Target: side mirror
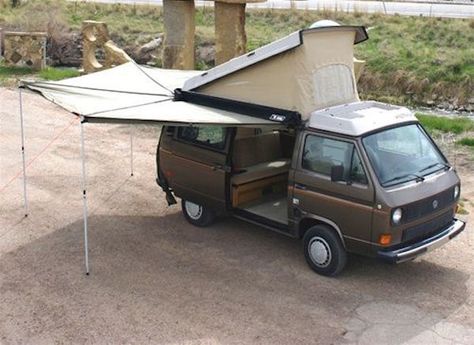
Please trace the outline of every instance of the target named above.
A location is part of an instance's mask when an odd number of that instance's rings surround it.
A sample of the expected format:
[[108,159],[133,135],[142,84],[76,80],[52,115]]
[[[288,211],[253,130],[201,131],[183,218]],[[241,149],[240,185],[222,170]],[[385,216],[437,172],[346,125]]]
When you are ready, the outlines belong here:
[[332,182],[341,181],[343,180],[344,166],[342,165],[335,165],[331,166],[331,180]]

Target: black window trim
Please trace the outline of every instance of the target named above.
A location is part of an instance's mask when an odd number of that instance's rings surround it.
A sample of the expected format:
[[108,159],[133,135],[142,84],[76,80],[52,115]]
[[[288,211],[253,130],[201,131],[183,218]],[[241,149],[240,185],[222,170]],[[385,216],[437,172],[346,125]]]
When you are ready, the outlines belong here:
[[[309,136],[317,136],[323,138],[349,143],[353,145],[353,150],[352,155],[354,154],[354,150],[357,150],[357,153],[366,177],[366,184],[355,181],[341,181],[348,185],[355,186],[360,186],[366,188],[370,186],[370,179],[367,168],[365,165],[364,159],[362,159],[362,153],[356,140],[352,140],[349,138],[337,136],[337,137],[325,133],[313,132],[308,132],[304,134],[303,144],[299,154],[297,167],[303,171],[323,177],[326,179],[330,179],[330,175],[304,168],[302,164],[303,162],[303,156],[305,151],[306,141]],[[352,166],[352,158],[351,160],[351,168]]]
[[[226,154],[228,151],[229,146],[230,142],[230,127],[218,126],[176,126],[174,138],[175,140],[185,144],[194,146],[211,151],[219,153]],[[225,143],[224,147],[222,149],[207,145],[200,142],[187,140],[179,136],[179,128],[181,128],[182,127],[219,127],[224,129],[225,131],[225,137],[224,141]]]

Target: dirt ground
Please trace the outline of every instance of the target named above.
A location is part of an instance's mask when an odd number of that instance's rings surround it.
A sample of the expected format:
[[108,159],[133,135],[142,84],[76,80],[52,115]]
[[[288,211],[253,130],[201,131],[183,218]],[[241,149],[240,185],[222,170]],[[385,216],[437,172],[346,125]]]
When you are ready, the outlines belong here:
[[[167,207],[163,194],[155,183],[155,154],[159,127],[135,128],[134,155],[135,176],[130,177],[130,127],[86,124],[86,138],[89,208],[91,276],[84,275],[82,205],[80,166],[79,126],[74,117],[34,94],[24,93],[28,188],[30,215],[24,219],[22,191],[18,94],[16,90],[0,89],[0,344],[258,344],[474,344],[474,207],[468,200],[465,204],[471,219],[465,232],[443,247],[412,262],[395,266],[352,255],[344,272],[338,278],[326,278],[313,273],[303,259],[301,242],[234,219],[224,219],[208,229],[197,228],[186,223],[178,207]],[[460,166],[459,171],[463,181],[463,197],[474,201],[474,174],[471,166]]]

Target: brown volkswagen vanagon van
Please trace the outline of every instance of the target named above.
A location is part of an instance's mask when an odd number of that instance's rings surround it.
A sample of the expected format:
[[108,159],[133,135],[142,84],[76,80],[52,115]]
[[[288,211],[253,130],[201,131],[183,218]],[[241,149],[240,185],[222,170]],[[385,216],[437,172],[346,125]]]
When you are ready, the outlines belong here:
[[375,102],[357,102],[314,112],[306,124],[298,128],[264,126],[259,128],[245,127],[178,127],[168,126],[163,128],[157,155],[159,182],[173,202],[173,194],[181,198],[184,216],[192,225],[209,226],[218,215],[231,215],[289,236],[303,239],[305,258],[312,269],[321,274],[334,275],[341,271],[345,265],[347,252],[376,257],[396,263],[412,259],[449,241],[464,229],[464,223],[454,218],[460,191],[460,179],[431,138],[408,109]]
[[[369,101],[360,101],[357,91],[353,46],[369,38],[364,28],[325,22],[310,29],[302,30],[191,78],[174,92],[174,100],[222,110],[222,116],[202,117],[187,126],[171,123],[163,128],[157,152],[158,184],[164,189],[169,204],[176,203],[174,196],[181,198],[184,216],[192,225],[209,226],[218,215],[230,215],[292,237],[303,238],[305,258],[312,269],[323,275],[335,275],[343,269],[348,252],[375,257],[395,263],[410,260],[447,242],[463,231],[465,224],[454,217],[460,193],[460,181],[455,171],[413,114],[407,108]],[[262,119],[258,126],[253,123],[249,119]]]
[[[231,215],[289,236],[303,239],[305,257],[312,269],[321,274],[333,276],[343,269],[348,252],[377,257],[392,262],[401,262],[412,259],[447,242],[463,231],[465,224],[454,217],[460,193],[460,181],[455,171],[411,112],[406,108],[369,101],[360,101],[357,90],[357,78],[363,64],[354,59],[354,46],[369,39],[363,26],[342,26],[330,21],[320,21],[311,26],[206,71],[182,71],[143,67],[131,62],[97,73],[56,82],[22,82],[23,86],[41,93],[48,99],[81,117],[81,122],[141,124],[164,124],[157,151],[158,183],[164,191],[169,204],[177,203],[175,197],[181,198],[184,217],[196,226],[210,225],[217,216]],[[87,214],[85,214],[85,238],[87,242]],[[86,212],[86,190],[83,194]]]

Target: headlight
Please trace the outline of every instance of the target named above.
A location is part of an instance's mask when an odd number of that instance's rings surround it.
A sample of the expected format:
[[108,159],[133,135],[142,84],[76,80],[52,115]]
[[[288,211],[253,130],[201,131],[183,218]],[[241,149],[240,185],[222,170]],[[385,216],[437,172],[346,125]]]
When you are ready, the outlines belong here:
[[456,185],[454,189],[454,199],[456,199],[460,196],[459,195],[460,190],[459,185]]
[[402,209],[400,208],[398,208],[394,210],[392,214],[392,220],[393,224],[399,224],[402,218]]

